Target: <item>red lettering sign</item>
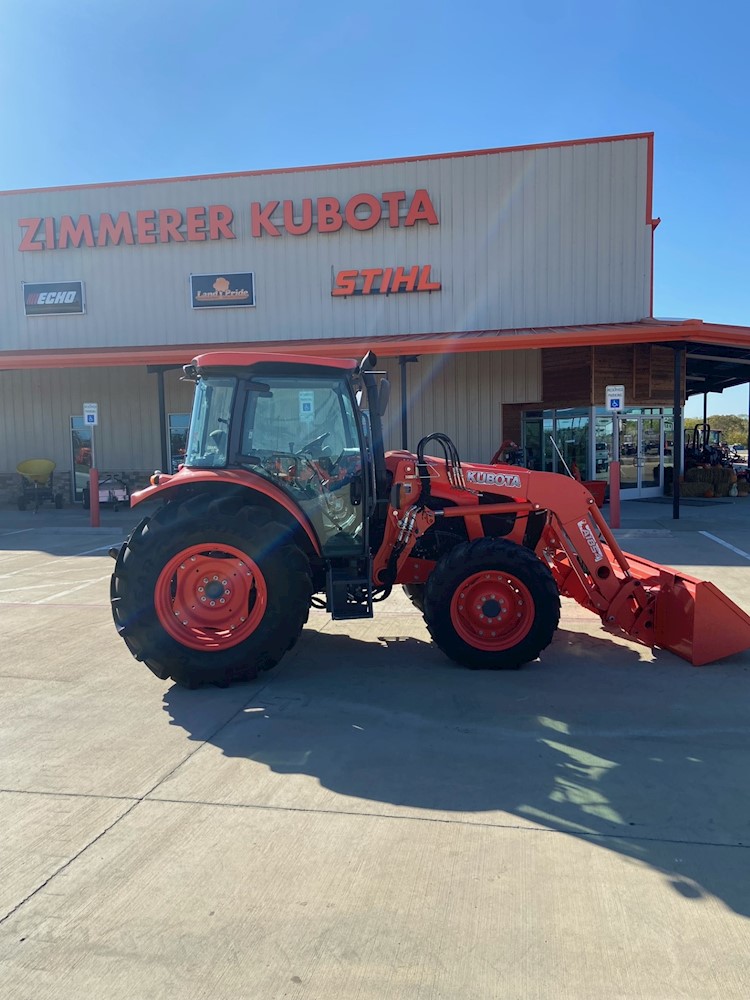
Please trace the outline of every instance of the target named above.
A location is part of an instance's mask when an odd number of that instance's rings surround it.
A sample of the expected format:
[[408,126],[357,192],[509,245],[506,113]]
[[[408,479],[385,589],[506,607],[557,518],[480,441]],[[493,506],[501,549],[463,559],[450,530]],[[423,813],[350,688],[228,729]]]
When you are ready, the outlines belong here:
[[209,240],[216,240],[222,238],[235,240],[235,235],[230,227],[233,220],[233,212],[227,205],[212,205],[208,207]]
[[431,265],[415,265],[408,268],[400,267],[349,269],[339,271],[335,276],[331,294],[335,297],[345,297],[359,295],[409,293],[425,291],[429,292],[441,290],[441,282],[431,280]]
[[[234,213],[228,205],[191,206],[182,211],[174,208],[140,209],[133,214],[121,212],[115,216],[102,212],[97,219],[87,214],[78,216],[62,215],[58,221],[53,217],[31,217],[17,220],[22,233],[19,251],[23,252],[69,248],[163,244],[173,242],[200,242],[237,238],[233,230]],[[344,204],[335,196],[305,197],[297,205],[289,198],[282,203],[283,231],[289,235],[304,236],[314,230],[321,234],[337,233],[345,226],[360,233],[372,230],[386,219],[389,228],[414,227],[419,221],[438,226],[437,212],[426,189],[417,189],[409,201],[405,191],[388,191],[379,196],[364,192],[353,195]],[[250,230],[253,238],[282,236],[280,219],[272,220],[281,203],[277,200],[250,203]],[[403,273],[398,274],[399,289],[411,290],[412,275],[410,270],[408,277]],[[388,272],[381,284],[390,287],[392,271]]]
[[413,198],[405,222],[405,226],[409,227],[415,225],[416,222],[422,220],[426,221],[431,225],[438,225],[438,220],[437,215],[430,199],[428,192],[424,189],[418,189]]
[[[366,194],[358,194],[349,200],[346,205],[345,214],[346,221],[351,228],[361,231],[365,231],[374,228],[381,219],[382,211],[381,203],[372,195]],[[369,209],[369,215],[364,219],[357,217],[356,210],[363,205]]]
[[290,200],[285,200],[283,204],[284,229],[292,235],[303,235],[307,233],[311,230],[313,217],[312,208],[312,198],[304,198],[302,204],[302,220],[300,224],[294,222],[294,203]]
[[[98,231],[91,216],[85,213],[76,218],[69,215],[61,216],[58,227],[54,217],[18,219],[18,224],[22,231],[22,238],[18,248],[20,252],[87,247],[104,247],[110,245],[146,245],[158,243],[236,239],[232,226],[234,217],[231,208],[225,205],[189,207],[184,213],[174,208],[137,210],[133,219],[129,212],[120,212],[115,219],[110,213],[101,213],[98,218]],[[45,240],[37,239],[43,230]]]
[[[359,193],[349,198],[343,209],[340,200],[334,197],[320,197],[315,200],[315,217],[313,217],[313,198],[303,198],[301,204],[301,212],[295,212],[295,204],[291,199],[283,202],[283,230],[290,235],[306,235],[316,227],[317,232],[326,234],[340,231],[344,224],[357,231],[367,231],[375,228],[383,220],[385,207],[389,228],[397,228],[401,225],[412,227],[419,222],[427,222],[430,226],[439,224],[436,210],[426,189],[417,189],[408,204],[403,224],[401,220],[401,208],[407,200],[407,193],[403,191],[384,192],[380,197],[367,193]],[[254,239],[266,235],[277,237],[281,235],[278,223],[271,220],[279,205],[279,201],[270,201],[264,205],[259,202],[251,203],[251,232]],[[301,214],[301,221],[295,221]]]
[[87,247],[95,246],[90,215],[81,215],[75,224],[71,216],[64,215],[61,218],[57,245],[58,249],[66,249],[70,240],[74,247],[79,247],[83,241]]
[[129,214],[122,211],[117,217],[117,221],[113,222],[111,215],[103,213],[100,218],[97,246],[106,246],[109,239],[116,246],[124,239],[126,244],[133,245],[134,241],[133,230]]
[[167,242],[171,241],[180,242],[184,242],[184,236],[180,233],[179,228],[182,224],[182,213],[175,209],[161,209],[159,212],[159,226],[160,242]]
[[318,231],[322,233],[335,232],[341,229],[343,222],[340,210],[340,204],[338,199],[332,197],[328,198],[317,198]]
[[22,239],[18,249],[24,252],[42,250],[45,248],[45,244],[35,239],[43,219],[41,218],[23,218],[18,220],[18,225],[23,231]]

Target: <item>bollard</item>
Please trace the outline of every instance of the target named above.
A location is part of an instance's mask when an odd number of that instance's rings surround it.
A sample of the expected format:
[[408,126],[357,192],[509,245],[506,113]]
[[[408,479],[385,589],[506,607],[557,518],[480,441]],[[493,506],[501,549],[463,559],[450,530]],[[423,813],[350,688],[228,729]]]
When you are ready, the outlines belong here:
[[620,461],[610,463],[610,495],[609,499],[610,527],[615,528],[620,528]]
[[91,467],[90,472],[89,492],[90,490],[90,523],[92,527],[100,527],[100,521],[99,486],[99,477],[97,469]]

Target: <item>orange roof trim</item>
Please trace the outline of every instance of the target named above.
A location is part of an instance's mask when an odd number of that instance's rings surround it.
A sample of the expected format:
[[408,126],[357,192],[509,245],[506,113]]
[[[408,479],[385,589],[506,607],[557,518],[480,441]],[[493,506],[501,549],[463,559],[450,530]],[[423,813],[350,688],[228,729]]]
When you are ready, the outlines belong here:
[[249,343],[186,344],[119,348],[89,348],[42,351],[0,351],[0,370],[167,365],[180,366],[191,362],[196,356],[207,352],[248,350],[285,355],[290,353],[325,358],[360,357],[370,348],[380,357],[396,357],[403,354],[440,354],[660,342],[665,343],[705,343],[750,349],[750,328],[706,323],[698,319],[674,320],[645,319],[634,323],[525,329],[484,330],[453,333],[445,332],[364,338],[278,341],[261,341]]

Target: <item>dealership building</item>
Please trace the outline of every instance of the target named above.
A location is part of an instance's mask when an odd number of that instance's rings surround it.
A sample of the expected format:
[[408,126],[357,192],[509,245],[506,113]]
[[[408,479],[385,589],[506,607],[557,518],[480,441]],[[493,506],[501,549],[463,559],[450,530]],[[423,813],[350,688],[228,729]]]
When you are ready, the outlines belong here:
[[372,348],[393,385],[387,428],[389,446],[415,448],[422,434],[444,430],[466,460],[488,462],[504,441],[518,443],[530,468],[556,470],[576,465],[584,480],[607,479],[613,454],[612,386],[622,386],[620,448],[623,499],[662,493],[672,460],[675,412],[688,396],[748,382],[750,330],[697,320],[653,319],[653,134],[644,134],[336,165],[5,192],[0,195],[0,501],[15,501],[18,462],[35,457],[54,460],[56,482],[70,502],[80,501],[90,463],[140,485],[154,469],[175,469],[181,460],[194,386],[181,380],[182,366],[211,347],[240,347],[319,356],[359,357]]

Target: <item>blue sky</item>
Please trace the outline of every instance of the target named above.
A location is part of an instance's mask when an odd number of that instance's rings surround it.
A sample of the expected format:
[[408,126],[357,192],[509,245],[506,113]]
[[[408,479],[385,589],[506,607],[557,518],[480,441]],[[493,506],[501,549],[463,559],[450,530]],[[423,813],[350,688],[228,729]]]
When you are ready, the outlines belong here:
[[[750,99],[747,65],[748,13],[740,2],[547,2],[381,3],[365,6],[337,0],[274,2],[142,0],[27,0],[0,4],[0,190],[370,159],[648,131],[655,131],[654,212],[662,218],[655,244],[655,315],[697,317],[711,322],[750,325],[750,201],[748,194]],[[709,398],[709,413],[748,413],[748,389],[744,387]],[[702,415],[702,396],[687,407],[688,415]]]

